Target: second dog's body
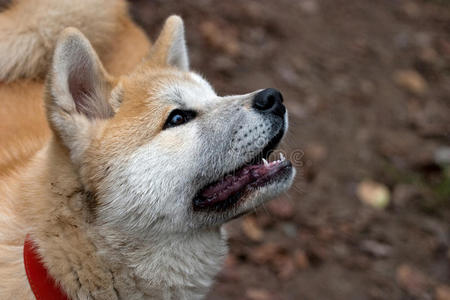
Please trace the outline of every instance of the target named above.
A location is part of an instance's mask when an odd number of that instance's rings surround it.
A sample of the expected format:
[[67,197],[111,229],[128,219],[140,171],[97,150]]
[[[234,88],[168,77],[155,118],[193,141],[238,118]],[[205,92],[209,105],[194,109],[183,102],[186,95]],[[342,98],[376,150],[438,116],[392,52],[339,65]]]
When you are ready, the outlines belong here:
[[[11,7],[0,13],[0,121],[0,176],[23,164],[51,137],[42,100],[44,89],[44,79],[49,66],[56,40],[62,30],[68,26],[81,25],[81,30],[86,33],[110,73],[117,76],[131,72],[149,52],[150,44],[144,33],[129,19],[124,1],[87,0],[75,1],[38,0],[40,1],[14,1]],[[108,8],[99,16],[96,8]]]

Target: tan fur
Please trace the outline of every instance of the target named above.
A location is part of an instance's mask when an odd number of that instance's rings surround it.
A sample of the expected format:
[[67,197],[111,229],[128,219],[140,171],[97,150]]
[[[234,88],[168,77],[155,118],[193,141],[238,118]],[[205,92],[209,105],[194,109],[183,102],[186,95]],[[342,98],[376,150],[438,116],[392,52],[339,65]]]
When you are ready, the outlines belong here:
[[10,8],[0,14],[0,51],[2,55],[0,59],[0,81],[11,81],[22,77],[33,78],[45,75],[52,56],[52,51],[61,30],[70,26],[77,27],[80,31],[84,32],[100,55],[106,54],[115,42],[114,38],[122,29],[123,24],[127,18],[126,11],[126,2],[119,0],[79,0],[75,1],[67,0],[41,0],[37,1],[13,1]]
[[[0,77],[0,115],[1,119],[0,128],[0,176],[7,174],[13,169],[23,164],[48,140],[50,133],[45,115],[42,99],[44,79],[19,79],[10,83],[3,83]],[[109,49],[101,57],[106,67],[111,74],[116,75],[125,74],[131,72],[149,51],[149,42],[142,30],[132,23],[125,13],[125,7],[123,4],[119,21],[121,26],[115,25],[118,29],[114,35],[104,36],[110,44]],[[26,67],[31,67],[34,71],[28,75],[34,77],[43,72],[36,65],[32,66],[25,65],[23,70],[27,74]],[[37,52],[48,51],[47,55],[51,55],[53,47],[49,49],[41,49]],[[0,59],[0,64],[6,62],[8,58],[2,55]],[[43,69],[49,66],[47,60],[45,65],[40,65]],[[98,37],[97,43],[101,44],[102,40]],[[34,1],[35,5],[41,5],[38,1]],[[15,75],[11,77],[6,80],[14,79]],[[4,16],[0,13],[0,20]],[[13,53],[9,50],[5,53]],[[0,36],[3,36],[0,29]],[[4,53],[0,48],[0,53]]]

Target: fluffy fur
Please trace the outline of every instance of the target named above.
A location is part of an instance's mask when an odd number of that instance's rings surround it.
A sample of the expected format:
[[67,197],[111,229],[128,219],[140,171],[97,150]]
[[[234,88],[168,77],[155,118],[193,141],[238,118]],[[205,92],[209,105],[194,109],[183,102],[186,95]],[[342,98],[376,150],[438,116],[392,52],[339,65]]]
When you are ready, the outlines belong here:
[[[219,212],[192,210],[192,198],[201,187],[244,164],[251,156],[261,151],[273,136],[287,125],[287,115],[282,118],[256,112],[251,108],[254,94],[220,97],[202,77],[190,71],[182,21],[178,16],[169,17],[152,49],[142,33],[128,18],[124,3],[120,1],[82,1],[40,0],[32,2],[14,3],[10,9],[0,14],[0,24],[11,31],[0,31],[0,41],[16,45],[17,53],[9,54],[0,44],[0,53],[10,55],[11,63],[0,55],[0,63],[7,67],[2,79],[11,83],[0,83],[0,112],[6,120],[0,127],[1,152],[0,159],[0,299],[34,299],[26,278],[22,257],[22,249],[25,235],[30,234],[38,246],[38,251],[49,272],[72,299],[200,299],[206,294],[227,253],[226,236],[221,227],[225,222],[252,209],[288,188],[293,180],[294,170],[280,179],[253,191],[232,208]],[[199,114],[193,121],[164,131],[163,125],[174,108],[195,110]],[[13,23],[29,17],[30,23],[23,25],[27,34],[14,30]],[[65,29],[56,41],[52,36],[65,26],[79,26]],[[49,70],[45,83],[39,77],[48,66]],[[17,129],[15,137],[7,133]],[[106,8],[98,15],[99,6]],[[146,53],[148,58],[139,63]],[[4,36],[6,32],[16,38]]]
[[[76,27],[84,33],[99,53],[106,53],[114,41],[114,35],[120,28],[122,20],[126,17],[125,2],[118,0],[79,0],[75,1],[67,0],[41,0],[37,1],[13,1],[8,8],[0,14],[0,51],[2,55],[0,59],[0,81],[11,81],[23,77],[29,78],[45,75],[51,60],[53,49],[60,32],[68,26]],[[94,9],[98,7],[102,9]]]

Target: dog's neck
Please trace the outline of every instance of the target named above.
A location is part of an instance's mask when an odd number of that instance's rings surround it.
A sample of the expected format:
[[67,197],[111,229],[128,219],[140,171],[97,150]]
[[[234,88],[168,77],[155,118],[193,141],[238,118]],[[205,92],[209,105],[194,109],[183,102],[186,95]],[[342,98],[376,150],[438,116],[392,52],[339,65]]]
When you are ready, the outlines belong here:
[[[227,251],[226,242],[219,228],[201,231],[197,233],[175,234],[149,242],[127,240],[118,242],[115,232],[108,232],[102,231],[102,241],[108,243],[103,248],[113,252],[107,254],[103,259],[108,261],[108,265],[116,267],[113,272],[118,278],[115,283],[115,287],[122,296],[131,294],[128,290],[131,286],[135,286],[136,292],[142,293],[142,299],[191,299],[200,299],[205,294],[212,283],[214,277],[220,268]],[[117,247],[122,247],[118,256]]]
[[[29,226],[29,232],[38,246],[38,252],[42,256],[49,273],[59,282],[72,299],[200,299],[208,290],[226,255],[227,249],[225,238],[219,227],[204,229],[193,232],[163,235],[149,241],[131,239],[112,228],[98,227],[93,220],[87,202],[91,200],[88,192],[82,187],[66,153],[57,143],[52,143],[38,154],[24,178],[23,205],[24,211],[21,213]],[[51,156],[52,165],[46,163]]]

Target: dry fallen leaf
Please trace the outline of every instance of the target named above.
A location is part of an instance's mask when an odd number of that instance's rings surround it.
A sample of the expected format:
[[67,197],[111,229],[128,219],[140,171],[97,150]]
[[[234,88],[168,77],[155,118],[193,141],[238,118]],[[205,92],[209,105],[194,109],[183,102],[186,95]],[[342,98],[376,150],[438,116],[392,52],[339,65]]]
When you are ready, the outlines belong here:
[[385,185],[369,180],[365,180],[360,183],[357,188],[357,195],[361,201],[368,205],[379,209],[383,209],[387,207],[389,203],[390,199],[390,193],[388,189]]
[[294,257],[297,267],[302,270],[308,268],[310,264],[309,261],[308,257],[305,251],[304,251],[300,249],[295,252]]
[[258,225],[254,217],[252,216],[248,216],[243,219],[242,224],[242,228],[245,235],[253,241],[258,242],[262,240],[263,238],[263,232],[259,226]]
[[441,285],[436,288],[436,292],[435,294],[436,300],[450,300],[450,286],[446,285]]
[[396,279],[400,287],[404,289],[410,295],[418,297],[422,297],[427,291],[429,287],[430,283],[429,279],[423,273],[409,265],[404,264],[398,267],[396,274]]
[[273,295],[267,291],[263,289],[262,289],[251,288],[247,289],[245,294],[247,299],[252,300],[271,300],[273,299]]
[[266,243],[262,245],[253,249],[254,250],[250,252],[250,259],[254,262],[258,264],[264,264],[268,262],[278,253],[282,251],[282,249],[280,245],[272,243]]
[[401,87],[409,91],[410,92],[417,94],[423,94],[427,89],[427,83],[423,77],[417,72],[413,70],[399,70],[401,71],[397,71],[394,75],[394,81]]

